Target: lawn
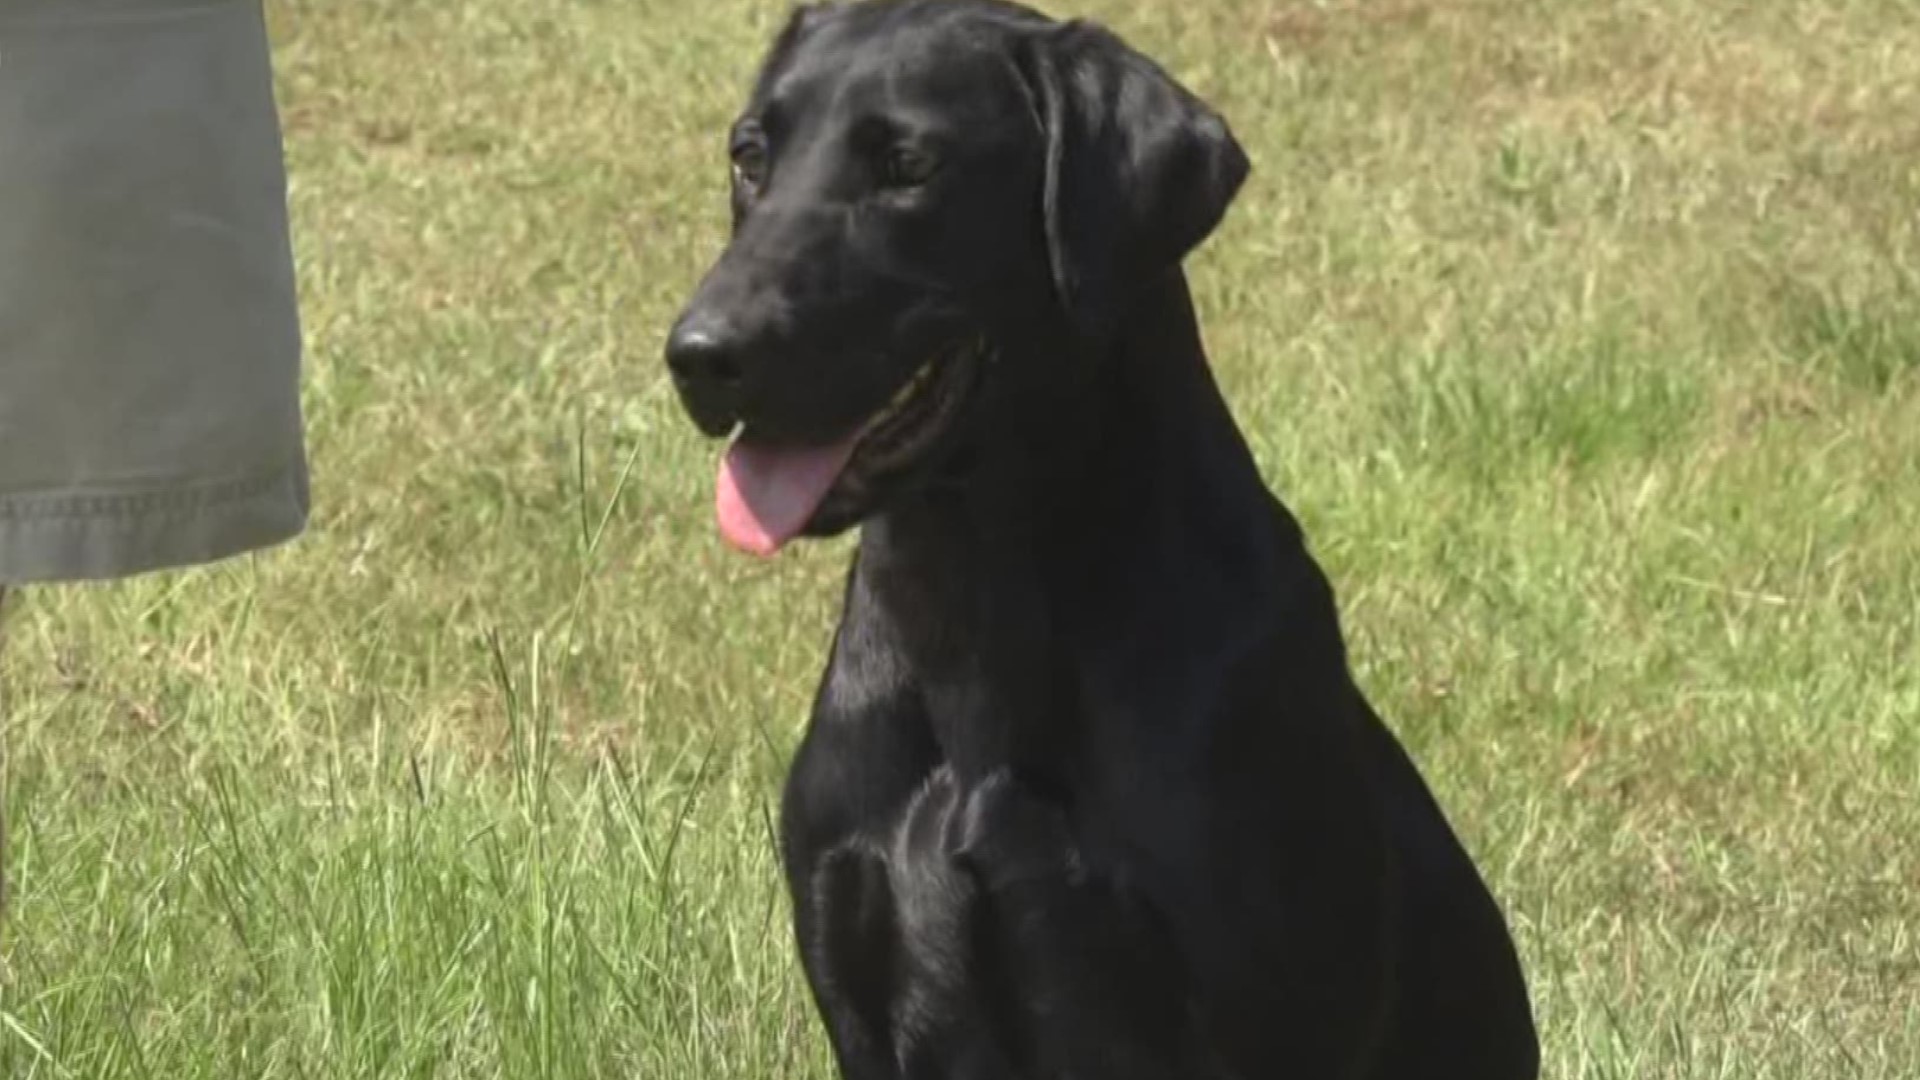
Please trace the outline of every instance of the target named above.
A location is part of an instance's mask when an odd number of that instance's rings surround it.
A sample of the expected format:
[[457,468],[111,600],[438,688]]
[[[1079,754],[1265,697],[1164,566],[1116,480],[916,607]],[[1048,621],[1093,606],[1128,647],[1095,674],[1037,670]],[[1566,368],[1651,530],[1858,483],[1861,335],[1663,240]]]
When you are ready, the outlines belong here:
[[[9,603],[0,677],[14,897],[0,940],[0,1075],[10,1078],[828,1078],[827,1058],[789,947],[769,815],[831,631],[845,540],[756,564],[721,548],[710,511],[714,450],[680,417],[658,356],[665,325],[723,236],[723,129],[782,5],[732,0],[276,0],[271,5],[301,264],[317,514],[304,540],[258,558],[104,587],[31,589]],[[1152,52],[1227,113],[1256,164],[1243,198],[1191,267],[1213,361],[1269,480],[1296,511],[1337,584],[1362,684],[1415,754],[1508,911],[1531,977],[1551,1077],[1911,1080],[1920,1070],[1920,24],[1910,0],[1086,0],[1083,7]]]

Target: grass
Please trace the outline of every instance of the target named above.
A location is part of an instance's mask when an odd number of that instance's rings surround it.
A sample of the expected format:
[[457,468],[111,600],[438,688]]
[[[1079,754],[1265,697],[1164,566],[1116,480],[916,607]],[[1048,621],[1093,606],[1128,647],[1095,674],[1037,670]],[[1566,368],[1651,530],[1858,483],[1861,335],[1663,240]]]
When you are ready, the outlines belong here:
[[[209,569],[17,597],[0,666],[15,899],[0,941],[0,1074],[9,1077],[827,1077],[826,1057],[789,949],[769,834],[772,800],[829,635],[844,542],[758,565],[722,552],[709,518],[712,457],[671,403],[657,358],[662,328],[721,237],[720,132],[780,11],[776,2],[276,0],[272,7],[301,256],[318,516],[299,545]],[[1214,361],[1269,478],[1300,515],[1338,583],[1361,679],[1419,759],[1508,909],[1532,977],[1551,1077],[1906,1080],[1920,1072],[1920,197],[1920,27],[1907,0],[1537,0],[1089,1],[1083,6],[1158,55],[1228,113],[1257,164],[1244,198],[1192,268]]]

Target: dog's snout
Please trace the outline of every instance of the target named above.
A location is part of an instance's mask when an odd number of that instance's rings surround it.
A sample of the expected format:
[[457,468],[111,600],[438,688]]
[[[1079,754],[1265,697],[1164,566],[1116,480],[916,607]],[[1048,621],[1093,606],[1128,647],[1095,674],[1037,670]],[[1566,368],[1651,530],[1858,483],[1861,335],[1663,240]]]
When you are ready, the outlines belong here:
[[736,323],[722,317],[696,311],[683,316],[670,333],[665,350],[667,363],[678,393],[698,427],[709,435],[723,434],[737,421],[748,373],[745,340]]

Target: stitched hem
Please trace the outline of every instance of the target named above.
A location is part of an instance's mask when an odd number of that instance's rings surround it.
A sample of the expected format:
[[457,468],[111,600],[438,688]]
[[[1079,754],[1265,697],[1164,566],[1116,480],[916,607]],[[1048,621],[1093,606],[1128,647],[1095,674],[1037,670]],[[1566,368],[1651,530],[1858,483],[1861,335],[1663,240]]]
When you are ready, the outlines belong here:
[[0,495],[0,529],[13,522],[71,518],[129,517],[187,511],[255,497],[282,483],[287,469],[280,470],[248,478],[159,491],[133,492],[103,492],[19,495]]
[[307,467],[303,454],[279,470],[238,480],[169,491],[0,496],[0,584],[109,579],[215,561],[290,540],[305,530],[309,508]]

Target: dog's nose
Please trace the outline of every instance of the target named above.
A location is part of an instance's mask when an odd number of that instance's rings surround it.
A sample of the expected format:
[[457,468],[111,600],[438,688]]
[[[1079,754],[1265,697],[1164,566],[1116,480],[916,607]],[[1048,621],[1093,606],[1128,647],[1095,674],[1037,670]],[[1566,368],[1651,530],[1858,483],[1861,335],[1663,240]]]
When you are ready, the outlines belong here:
[[707,383],[736,390],[743,376],[737,350],[738,335],[726,321],[712,317],[690,316],[680,321],[671,334],[667,347],[667,362],[675,377],[690,384]]
[[725,434],[737,420],[745,378],[742,336],[729,320],[701,313],[688,313],[673,327],[666,345],[666,361],[683,404],[702,431],[711,436]]

